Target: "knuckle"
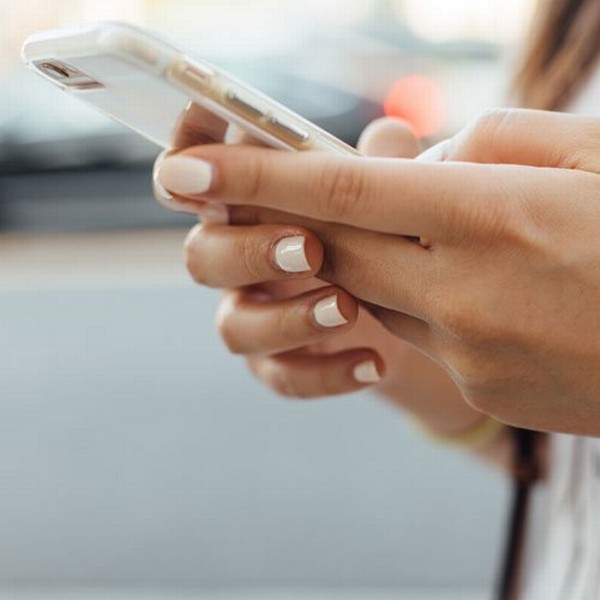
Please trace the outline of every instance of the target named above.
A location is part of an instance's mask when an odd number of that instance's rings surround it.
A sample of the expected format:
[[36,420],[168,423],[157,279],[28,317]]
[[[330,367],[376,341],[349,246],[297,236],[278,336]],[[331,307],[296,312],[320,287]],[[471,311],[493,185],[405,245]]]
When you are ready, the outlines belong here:
[[222,339],[230,353],[237,355],[244,354],[240,345],[237,337],[233,331],[229,326],[227,321],[223,321],[223,322],[219,324],[219,333]]
[[249,232],[244,234],[244,235],[240,242],[240,248],[239,255],[241,256],[245,270],[253,279],[260,279],[263,275],[265,270],[263,267],[267,260],[267,255],[262,244],[257,243],[254,237]]
[[201,242],[203,231],[202,226],[196,226],[187,236],[184,243],[184,259],[186,268],[192,278],[197,284],[205,286],[210,286],[209,275],[208,270],[204,267],[204,263],[202,251],[203,246]]
[[244,172],[243,189],[243,195],[245,199],[251,202],[256,200],[261,196],[264,183],[265,171],[262,160],[257,156],[256,156],[246,161]]
[[245,360],[248,367],[253,376],[260,382],[268,387],[270,387],[268,379],[266,376],[267,369],[265,364],[271,360],[269,358],[260,356],[246,356]]
[[273,391],[284,398],[300,400],[305,399],[312,399],[321,395],[318,390],[322,389],[310,378],[303,376],[301,372],[297,370],[292,366],[280,361],[275,358],[262,361],[256,370],[257,376]]
[[292,399],[299,399],[308,397],[299,382],[289,371],[289,369],[272,360],[266,369],[265,380],[268,386],[280,396]]
[[[467,225],[472,233],[471,235],[484,242],[494,243],[500,240],[509,240],[512,242],[523,228],[522,220],[519,220],[521,210],[515,210],[517,203],[514,189],[507,190],[507,195],[508,199],[504,202],[479,202],[470,212],[470,217],[467,221]],[[508,193],[513,193],[509,197]]]
[[514,112],[506,109],[490,108],[483,111],[475,117],[472,127],[472,130],[475,136],[480,136],[485,139],[493,138],[496,133],[502,128],[510,123],[511,115],[515,114]]
[[460,203],[444,202],[444,220],[449,232],[448,238],[460,243],[464,243],[475,240],[480,248],[492,248],[505,240],[512,243],[522,236],[526,224],[524,220],[526,203],[521,198],[520,191],[513,182],[506,182],[489,194],[499,195],[503,198],[502,202],[495,201],[495,197],[465,196],[466,202]]
[[233,354],[244,354],[244,345],[241,340],[239,334],[239,328],[233,322],[233,316],[235,312],[234,300],[227,296],[221,303],[217,311],[215,318],[215,325],[220,336],[228,350]]
[[336,378],[332,377],[330,373],[326,370],[322,369],[317,374],[317,381],[316,390],[319,391],[312,396],[327,397],[336,395],[340,393],[339,384]]
[[318,369],[311,373],[310,377],[304,376],[292,366],[282,363],[276,359],[265,359],[253,364],[253,373],[272,390],[280,396],[290,399],[311,399],[335,395],[339,392],[335,379],[331,377],[331,373],[323,369]]
[[488,152],[493,149],[502,132],[511,126],[515,112],[504,109],[486,109],[477,116],[466,129],[462,142],[459,146],[461,156],[455,157],[458,159],[463,159],[467,160],[480,155],[482,151]]
[[507,239],[511,242],[517,241],[522,235],[524,229],[523,212],[526,196],[521,199],[520,190],[511,184],[506,186],[504,196],[505,200],[501,202],[486,203],[486,206],[481,205],[478,210],[474,212],[474,217],[477,222],[481,224],[480,231],[488,231],[490,239],[497,240]]
[[273,331],[283,332],[289,344],[301,345],[308,340],[303,339],[307,334],[303,327],[304,323],[301,317],[301,312],[295,304],[290,306],[282,307],[273,314],[274,322]]
[[[328,168],[324,169],[316,182],[316,188],[313,195],[323,214],[335,221],[343,221],[350,215],[354,214],[359,205],[363,205],[365,200],[366,184],[364,175],[351,161],[329,161]],[[365,205],[364,210],[369,210]]]
[[202,266],[201,261],[197,257],[193,256],[186,256],[186,268],[195,283],[206,287],[210,287],[210,281],[208,275],[206,271]]

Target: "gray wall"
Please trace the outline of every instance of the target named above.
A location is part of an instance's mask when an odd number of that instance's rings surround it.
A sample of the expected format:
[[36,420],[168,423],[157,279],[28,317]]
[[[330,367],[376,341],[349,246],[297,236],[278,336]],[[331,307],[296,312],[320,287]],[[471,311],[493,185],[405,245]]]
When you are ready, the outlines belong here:
[[431,446],[415,435],[396,412],[365,395],[311,403],[297,403],[276,399],[249,376],[240,360],[226,354],[212,328],[212,313],[217,295],[187,285],[166,288],[0,292],[0,579],[2,584],[60,585],[229,586],[359,586],[482,585],[491,579],[504,516],[506,492],[502,479],[457,454]]

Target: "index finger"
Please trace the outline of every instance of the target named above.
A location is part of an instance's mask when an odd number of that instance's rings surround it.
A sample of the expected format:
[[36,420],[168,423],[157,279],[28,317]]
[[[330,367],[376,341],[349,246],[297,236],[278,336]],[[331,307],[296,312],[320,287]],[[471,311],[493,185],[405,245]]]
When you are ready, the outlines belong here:
[[256,206],[275,209],[323,221],[341,223],[380,232],[413,236],[446,237],[458,224],[462,235],[472,226],[482,226],[486,213],[492,217],[496,209],[505,205],[515,194],[510,185],[527,171],[530,167],[451,163],[422,163],[405,159],[379,159],[339,156],[316,152],[295,153],[241,146],[233,147],[216,145],[209,147],[194,147],[167,158],[158,166],[157,179],[172,193],[185,198],[206,199],[232,204]]

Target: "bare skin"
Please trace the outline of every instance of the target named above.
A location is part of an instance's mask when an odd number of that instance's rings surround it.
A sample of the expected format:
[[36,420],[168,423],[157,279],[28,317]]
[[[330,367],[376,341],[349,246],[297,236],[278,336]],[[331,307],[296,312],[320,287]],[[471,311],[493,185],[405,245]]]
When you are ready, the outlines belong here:
[[[217,316],[218,326],[226,343],[233,352],[245,355],[251,370],[268,386],[288,397],[309,398],[330,396],[365,388],[353,375],[353,366],[362,361],[375,360],[383,379],[371,388],[431,429],[449,435],[463,432],[478,424],[484,417],[480,411],[468,406],[458,388],[443,368],[409,344],[387,330],[348,294],[315,278],[323,266],[323,248],[319,239],[307,228],[280,224],[298,222],[298,218],[275,210],[231,207],[229,211],[230,225],[206,223],[192,231],[186,243],[187,268],[198,283],[227,289]],[[380,120],[367,129],[361,140],[360,148],[366,155],[413,158],[420,149],[410,130],[400,121]],[[306,252],[311,268],[310,272],[290,275],[278,269],[273,259],[275,242],[283,237],[304,235]],[[189,143],[189,131],[200,134],[207,143],[221,141],[225,130],[223,124],[196,110],[187,119],[186,134],[178,136],[184,147]],[[318,326],[311,314],[316,302],[337,292],[340,309],[349,323],[328,331]],[[477,455],[507,470],[511,460],[511,439],[503,433],[485,447],[477,449]],[[172,194],[166,195],[160,185],[157,191],[158,199],[170,208],[195,212],[212,217],[201,202]]]
[[257,148],[207,145],[184,150],[186,175],[179,181],[171,175],[182,174],[180,155],[163,160],[157,174],[166,189],[190,202],[211,201],[295,214],[300,226],[307,226],[322,241],[327,259],[318,272],[320,277],[370,304],[379,321],[395,335],[413,345],[445,369],[471,407],[507,423],[528,428],[593,436],[600,435],[600,310],[598,300],[600,292],[600,204],[599,122],[593,119],[532,111],[507,111],[487,114],[442,149],[443,162],[325,156],[318,153],[292,154]]

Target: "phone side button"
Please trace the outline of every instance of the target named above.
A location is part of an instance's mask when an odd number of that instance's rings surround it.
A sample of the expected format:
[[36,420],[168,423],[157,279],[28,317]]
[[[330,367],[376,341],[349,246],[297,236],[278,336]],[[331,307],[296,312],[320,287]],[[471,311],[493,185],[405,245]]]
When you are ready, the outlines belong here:
[[294,125],[281,120],[275,117],[269,118],[269,123],[273,129],[279,131],[286,139],[290,139],[298,143],[306,143],[310,138],[308,131]]
[[229,105],[238,112],[256,119],[262,119],[266,117],[266,113],[262,110],[250,102],[231,90],[226,93],[226,99]]
[[180,75],[183,80],[201,88],[206,87],[210,82],[215,73],[210,73],[207,69],[206,71],[198,69],[197,67],[191,65],[184,68]]
[[205,65],[199,65],[195,64],[184,56],[177,56],[166,69],[167,77],[176,84],[183,87],[186,92],[191,88],[192,91],[204,93],[209,89],[215,76],[215,72]]

